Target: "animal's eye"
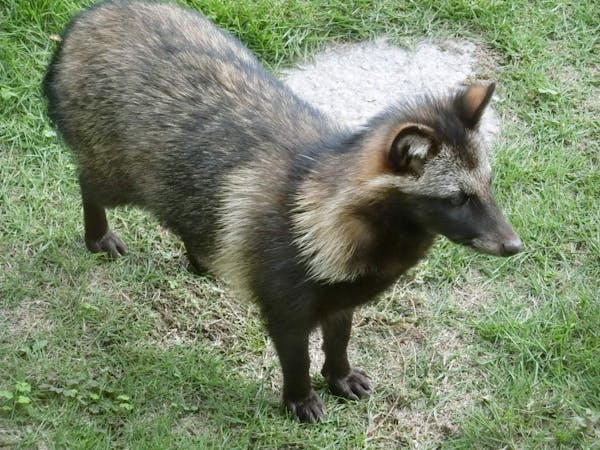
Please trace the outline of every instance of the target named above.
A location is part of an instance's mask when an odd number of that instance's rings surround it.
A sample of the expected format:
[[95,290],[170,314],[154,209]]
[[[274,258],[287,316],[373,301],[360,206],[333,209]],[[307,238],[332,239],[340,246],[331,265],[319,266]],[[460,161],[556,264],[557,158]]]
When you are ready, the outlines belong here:
[[461,191],[461,192],[458,193],[449,198],[449,201],[451,205],[457,207],[465,205],[469,200],[469,196],[465,193]]

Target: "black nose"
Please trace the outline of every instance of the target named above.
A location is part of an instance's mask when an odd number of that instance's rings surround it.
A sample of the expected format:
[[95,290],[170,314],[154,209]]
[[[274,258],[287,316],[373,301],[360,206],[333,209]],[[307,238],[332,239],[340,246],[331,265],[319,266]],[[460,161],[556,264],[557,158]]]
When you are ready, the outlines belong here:
[[509,256],[516,254],[520,252],[522,248],[522,242],[518,236],[516,236],[502,243],[502,247],[504,255]]

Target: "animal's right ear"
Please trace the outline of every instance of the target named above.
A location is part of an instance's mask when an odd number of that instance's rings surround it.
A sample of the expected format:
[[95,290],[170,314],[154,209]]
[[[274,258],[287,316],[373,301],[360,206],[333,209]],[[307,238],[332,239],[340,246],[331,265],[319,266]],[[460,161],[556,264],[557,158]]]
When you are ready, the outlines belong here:
[[428,159],[437,153],[438,145],[435,137],[434,130],[427,126],[416,124],[407,124],[398,131],[388,151],[388,162],[392,170],[397,173],[406,173],[418,176],[422,173],[424,166]]
[[456,96],[455,101],[455,107],[459,117],[468,128],[473,129],[477,126],[484,112],[492,97],[496,85],[493,82],[488,84],[475,84],[470,86]]

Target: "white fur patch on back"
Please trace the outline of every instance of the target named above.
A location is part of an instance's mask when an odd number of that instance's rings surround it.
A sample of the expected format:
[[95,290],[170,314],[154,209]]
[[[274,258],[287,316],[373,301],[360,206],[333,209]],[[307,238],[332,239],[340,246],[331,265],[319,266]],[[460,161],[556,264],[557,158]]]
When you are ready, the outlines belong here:
[[[211,266],[216,274],[244,296],[251,298],[252,294],[248,284],[252,270],[249,256],[253,254],[253,246],[257,243],[254,235],[256,231],[256,216],[260,214],[262,210],[272,204],[273,200],[270,196],[271,190],[267,189],[268,177],[260,178],[258,168],[250,166],[230,173],[224,180],[220,188],[220,207],[218,213],[218,228],[216,250],[211,259]],[[260,183],[261,178],[264,184]]]

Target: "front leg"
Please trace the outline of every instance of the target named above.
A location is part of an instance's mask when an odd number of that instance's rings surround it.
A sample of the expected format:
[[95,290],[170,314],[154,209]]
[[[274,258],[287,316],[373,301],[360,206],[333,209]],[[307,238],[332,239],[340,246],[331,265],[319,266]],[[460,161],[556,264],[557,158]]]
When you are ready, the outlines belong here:
[[325,362],[321,372],[328,383],[331,392],[335,395],[353,400],[369,397],[371,390],[368,376],[363,370],[351,368],[348,361],[347,348],[351,332],[352,320],[352,310],[347,310],[331,316],[323,320],[321,324],[323,335],[323,348],[325,355]]
[[270,322],[269,328],[282,368],[284,385],[283,390],[283,399],[286,407],[299,421],[313,423],[318,422],[324,417],[324,406],[318,394],[312,389],[310,375],[310,361],[308,349],[308,340],[311,329],[310,325],[296,322],[292,324],[288,321]]

